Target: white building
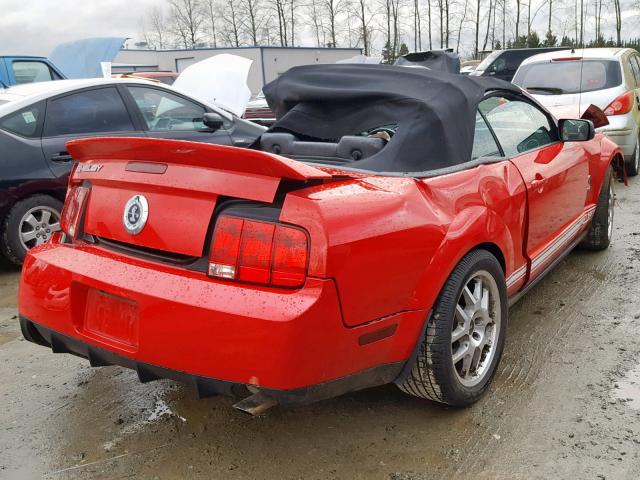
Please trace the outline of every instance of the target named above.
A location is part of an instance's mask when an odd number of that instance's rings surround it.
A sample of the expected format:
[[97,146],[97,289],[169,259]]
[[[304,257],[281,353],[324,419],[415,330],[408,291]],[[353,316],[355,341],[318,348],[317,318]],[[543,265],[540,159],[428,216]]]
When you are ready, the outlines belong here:
[[114,59],[112,69],[113,73],[122,73],[134,71],[148,71],[167,70],[179,72],[191,64],[217,54],[226,53],[237,55],[253,60],[248,79],[248,85],[254,95],[262,89],[263,85],[273,80],[290,68],[295,66],[313,64],[330,64],[362,54],[362,48],[321,48],[299,47],[240,47],[238,48],[214,48],[171,50],[150,50],[122,49]]

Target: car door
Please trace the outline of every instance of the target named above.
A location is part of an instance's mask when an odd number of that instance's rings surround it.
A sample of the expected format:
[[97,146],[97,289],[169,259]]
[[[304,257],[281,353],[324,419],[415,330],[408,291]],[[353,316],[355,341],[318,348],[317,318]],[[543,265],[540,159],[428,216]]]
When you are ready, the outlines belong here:
[[49,99],[47,103],[45,121],[41,143],[44,156],[55,175],[59,177],[66,176],[71,171],[72,159],[66,149],[66,143],[71,140],[80,138],[100,136],[144,136],[143,132],[136,127],[120,95],[114,86],[108,86],[81,90]]
[[151,86],[135,85],[127,85],[125,89],[131,97],[134,106],[144,126],[146,133],[149,137],[192,141],[228,145],[232,144],[231,138],[227,130],[230,125],[214,131],[203,124],[203,115],[209,110],[200,103],[173,92]]
[[636,124],[640,126],[640,55],[634,54],[629,55],[628,66],[632,77],[635,83],[635,85],[632,84],[631,87],[634,88],[635,104],[634,118],[636,122]]
[[518,169],[526,185],[528,209],[525,252],[530,261],[531,278],[537,276],[575,239],[582,229],[589,184],[588,155],[582,142],[559,142],[555,122],[545,112],[525,98],[493,96],[481,102],[480,109],[496,136],[505,155]]
[[[54,178],[43,156],[40,138],[45,113],[45,102],[40,101],[0,117],[0,180],[0,210],[14,202],[16,198],[24,193],[23,187],[29,185],[36,185],[40,188],[46,184],[49,189],[53,185],[48,182]],[[63,189],[65,185],[60,185]]]

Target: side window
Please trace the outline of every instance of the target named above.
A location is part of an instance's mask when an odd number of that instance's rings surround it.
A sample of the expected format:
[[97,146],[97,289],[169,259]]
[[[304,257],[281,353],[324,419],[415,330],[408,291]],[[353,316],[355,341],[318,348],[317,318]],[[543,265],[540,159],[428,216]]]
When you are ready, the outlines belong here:
[[39,61],[14,61],[12,64],[13,72],[16,80],[16,84],[21,84],[53,80],[52,73],[48,65]]
[[505,55],[501,55],[493,62],[489,69],[489,71],[498,73],[506,70],[506,64]]
[[143,87],[132,86],[128,88],[141,112],[150,131],[165,131],[169,130],[180,131],[193,131],[205,129],[203,118],[205,111],[204,107],[181,97],[158,89]]
[[133,131],[134,127],[121,97],[115,88],[103,88],[94,90],[83,91],[55,99],[49,101],[47,111],[44,137],[50,136],[110,132]]
[[640,88],[640,56],[635,55],[631,55],[629,59],[632,74],[635,79],[637,89],[638,88]]
[[482,101],[479,106],[480,111],[484,114],[489,124],[494,131],[499,142],[506,156],[511,157],[538,148],[556,141],[555,131],[548,117],[540,110],[527,102],[500,97],[491,97]]
[[473,160],[484,157],[490,157],[501,156],[500,151],[498,146],[482,115],[478,111],[476,114],[476,120],[472,156]]
[[13,113],[0,120],[0,128],[10,132],[24,137],[33,138],[38,137],[40,125],[42,124],[43,107],[44,103],[38,103]]

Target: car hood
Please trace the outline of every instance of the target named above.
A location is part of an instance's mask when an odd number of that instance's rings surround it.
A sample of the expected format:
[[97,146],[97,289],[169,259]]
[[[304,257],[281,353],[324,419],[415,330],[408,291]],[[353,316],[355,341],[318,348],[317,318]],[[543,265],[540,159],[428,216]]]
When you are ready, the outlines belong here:
[[101,37],[97,38],[88,38],[80,40],[68,42],[58,45],[52,52],[49,57],[52,63],[69,79],[93,78],[99,78],[103,77],[101,66],[101,62],[112,62],[120,50],[126,39],[125,37]]
[[247,80],[252,61],[246,58],[229,54],[222,54],[213,56],[189,66],[181,72],[172,87],[189,95],[214,104],[230,112],[239,117],[243,115],[251,96],[251,92],[247,85]]

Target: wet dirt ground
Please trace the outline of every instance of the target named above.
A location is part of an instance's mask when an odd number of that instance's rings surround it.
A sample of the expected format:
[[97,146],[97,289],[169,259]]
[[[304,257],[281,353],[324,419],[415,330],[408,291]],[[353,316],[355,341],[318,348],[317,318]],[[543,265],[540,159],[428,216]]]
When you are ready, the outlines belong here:
[[640,478],[640,180],[625,188],[618,184],[615,236],[611,249],[600,253],[575,251],[511,310],[506,350],[496,379],[488,394],[475,406],[459,411],[406,396],[392,386],[375,388],[301,408],[272,410],[264,417],[251,418],[231,408],[231,400],[223,398],[197,399],[194,390],[169,380],[140,385],[134,372],[116,367],[90,368],[87,362],[69,355],[54,355],[48,350],[22,340],[15,315],[18,272],[0,272],[0,478],[95,479],[99,478],[190,479],[366,479],[413,480],[469,478],[484,479],[635,479]]

